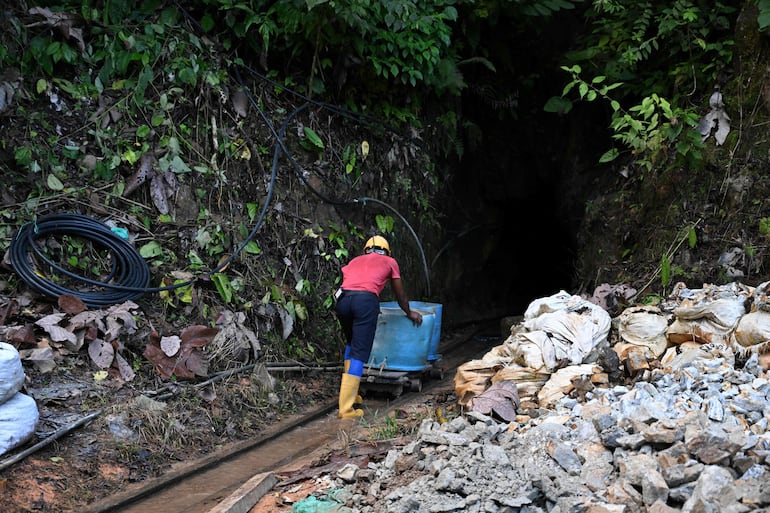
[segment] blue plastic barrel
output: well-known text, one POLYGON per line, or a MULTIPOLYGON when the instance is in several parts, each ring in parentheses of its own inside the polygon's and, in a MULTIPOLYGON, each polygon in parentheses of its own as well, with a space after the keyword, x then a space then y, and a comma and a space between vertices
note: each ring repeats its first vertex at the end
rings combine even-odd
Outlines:
MULTIPOLYGON (((435 317, 432 331, 427 360, 432 362, 440 359, 441 355, 438 353, 441 335, 442 319, 442 304, 436 303, 417 301, 409 301, 410 308, 414 308, 422 313, 426 311, 433 313, 435 317)), ((381 308, 396 308, 401 309, 396 301, 391 301, 387 302, 381 302, 381 308)))
POLYGON ((395 308, 381 305, 371 355, 366 365, 369 367, 395 371, 423 371, 431 367, 428 357, 434 326, 435 315, 432 311, 419 309, 410 302, 410 307, 420 312, 423 316, 422 326, 415 326, 412 322, 396 304, 395 308))

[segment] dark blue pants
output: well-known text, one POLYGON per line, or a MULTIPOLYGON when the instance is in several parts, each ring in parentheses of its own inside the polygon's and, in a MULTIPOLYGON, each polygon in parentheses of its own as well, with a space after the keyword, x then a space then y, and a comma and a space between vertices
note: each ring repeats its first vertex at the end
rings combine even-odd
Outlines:
POLYGON ((343 293, 336 306, 337 315, 347 342, 351 347, 350 358, 366 363, 370 356, 375 335, 379 311, 379 299, 374 293, 343 293))

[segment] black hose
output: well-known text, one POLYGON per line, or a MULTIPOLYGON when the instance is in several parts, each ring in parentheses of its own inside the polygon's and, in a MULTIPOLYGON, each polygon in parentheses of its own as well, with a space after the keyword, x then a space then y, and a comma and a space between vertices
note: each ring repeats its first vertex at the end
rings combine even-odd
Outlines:
POLYGON ((39 292, 54 297, 71 294, 81 299, 87 306, 97 308, 121 303, 138 297, 145 292, 150 281, 150 271, 144 259, 133 246, 113 232, 109 226, 94 218, 77 214, 55 214, 42 217, 21 227, 9 246, 9 258, 16 272, 26 283, 39 292), (53 233, 60 235, 73 235, 92 242, 96 246, 109 251, 111 266, 110 273, 99 281, 74 273, 48 258, 37 243, 37 239, 53 233), (85 286, 81 290, 70 289, 45 277, 53 271, 85 286), (36 263, 42 261, 48 266, 47 270, 40 270, 36 263))

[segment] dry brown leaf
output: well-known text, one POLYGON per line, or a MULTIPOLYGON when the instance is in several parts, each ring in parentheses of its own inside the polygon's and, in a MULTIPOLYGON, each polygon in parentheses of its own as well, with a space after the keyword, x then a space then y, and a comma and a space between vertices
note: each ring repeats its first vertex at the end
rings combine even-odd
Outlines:
POLYGON ((28 345, 26 346, 36 345, 37 341, 32 324, 28 324, 24 326, 16 328, 9 328, 7 335, 8 341, 14 345, 21 346, 28 345))
POLYGON ((135 378, 135 373, 133 369, 130 364, 126 361, 124 357, 118 353, 115 356, 115 361, 117 364, 118 369, 123 380, 127 381, 131 381, 135 378))
POLYGON ((204 354, 200 351, 191 351, 187 357, 183 361, 185 367, 195 375, 203 377, 207 376, 208 372, 208 360, 204 354))
POLYGON ((89 355, 94 363, 101 369, 106 369, 111 366, 115 357, 115 352, 113 347, 111 344, 100 339, 97 339, 88 344, 88 351, 89 355))
POLYGON ((473 399, 472 403, 471 410, 487 415, 496 416, 507 422, 514 420, 516 416, 516 408, 520 406, 520 401, 516 383, 509 381, 501 381, 493 384, 481 394, 473 399))
POLYGON ((150 338, 143 355, 154 364, 157 372, 162 376, 166 378, 176 377, 178 379, 193 379, 197 376, 206 376, 208 372, 208 359, 202 352, 201 348, 209 344, 217 333, 218 329, 200 325, 194 325, 183 329, 179 337, 181 346, 176 354, 170 358, 161 348, 161 337, 156 332, 150 333, 150 338))
POLYGON ((58 313, 56 314, 52 314, 42 318, 34 323, 45 330, 53 342, 63 342, 68 349, 75 350, 79 350, 77 336, 71 331, 57 324, 67 315, 63 313, 58 313))
POLYGON ((58 297, 57 304, 62 311, 70 315, 75 315, 87 310, 87 307, 83 301, 73 294, 65 294, 58 297))
POLYGON ((127 196, 134 192, 139 186, 149 179, 155 176, 154 166, 155 158, 151 152, 146 152, 141 156, 139 169, 132 175, 128 178, 123 195, 123 196, 127 196))
POLYGON ((56 366, 55 354, 50 347, 43 345, 44 346, 32 349, 21 350, 19 353, 21 360, 32 363, 39 372, 44 373, 52 371, 56 366))
MULTIPOLYGON (((209 327, 204 325, 193 325, 184 328, 180 334, 182 344, 187 344, 198 339, 204 339, 210 342, 219 330, 216 328, 209 327)), ((200 345, 199 340, 195 345, 200 345)))

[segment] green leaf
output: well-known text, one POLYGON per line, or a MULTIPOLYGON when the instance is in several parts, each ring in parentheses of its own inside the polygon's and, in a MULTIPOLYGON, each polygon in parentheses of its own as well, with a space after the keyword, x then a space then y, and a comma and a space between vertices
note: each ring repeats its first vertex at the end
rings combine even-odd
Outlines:
POLYGON ((308 314, 307 309, 304 304, 297 302, 293 302, 294 307, 294 311, 297 319, 301 321, 307 320, 308 314))
POLYGON ((667 254, 663 254, 661 257, 661 283, 664 290, 670 282, 671 276, 671 262, 667 254))
POLYGON ((143 139, 150 135, 151 131, 150 127, 147 125, 142 125, 137 128, 136 132, 136 136, 139 138, 143 139))
POLYGON ((616 159, 619 155, 619 150, 615 148, 612 148, 606 152, 600 157, 599 162, 600 163, 605 163, 610 162, 616 159))
POLYGON ((393 216, 377 214, 375 218, 378 229, 381 233, 387 234, 392 232, 394 227, 394 221, 393 216))
POLYGON ((139 253, 142 257, 147 259, 159 256, 162 254, 162 249, 160 245, 157 241, 152 241, 140 247, 139 253))
POLYGON ((309 141, 312 145, 322 151, 325 147, 323 142, 316 132, 311 128, 306 126, 303 130, 305 135, 309 141))
POLYGON ((217 291, 221 298, 225 303, 231 303, 233 296, 233 290, 232 285, 227 275, 220 273, 214 273, 212 276, 212 280, 216 287, 217 291))
POLYGON ((256 217, 257 213, 258 205, 254 203, 247 203, 247 208, 248 216, 250 221, 253 222, 256 217))
POLYGON ((204 32, 208 32, 212 30, 214 28, 215 24, 215 23, 212 17, 207 14, 201 18, 201 22, 200 23, 202 28, 204 32))
POLYGON ((244 249, 246 253, 250 254, 257 255, 262 253, 262 251, 258 244, 254 241, 249 241, 246 245, 244 249))
POLYGON ((549 112, 561 114, 566 114, 571 111, 572 107, 572 102, 562 97, 555 96, 550 98, 549 98, 543 108, 545 112, 549 112))
POLYGON ((63 184, 54 174, 49 174, 46 181, 46 184, 48 188, 54 191, 61 191, 65 188, 63 184))
POLYGON ((688 244, 690 248, 691 249, 695 248, 697 241, 697 235, 695 230, 694 227, 690 227, 688 233, 688 244))
POLYGON ((761 12, 757 18, 760 32, 761 31, 765 29, 769 26, 770 26, 770 12, 761 12))

